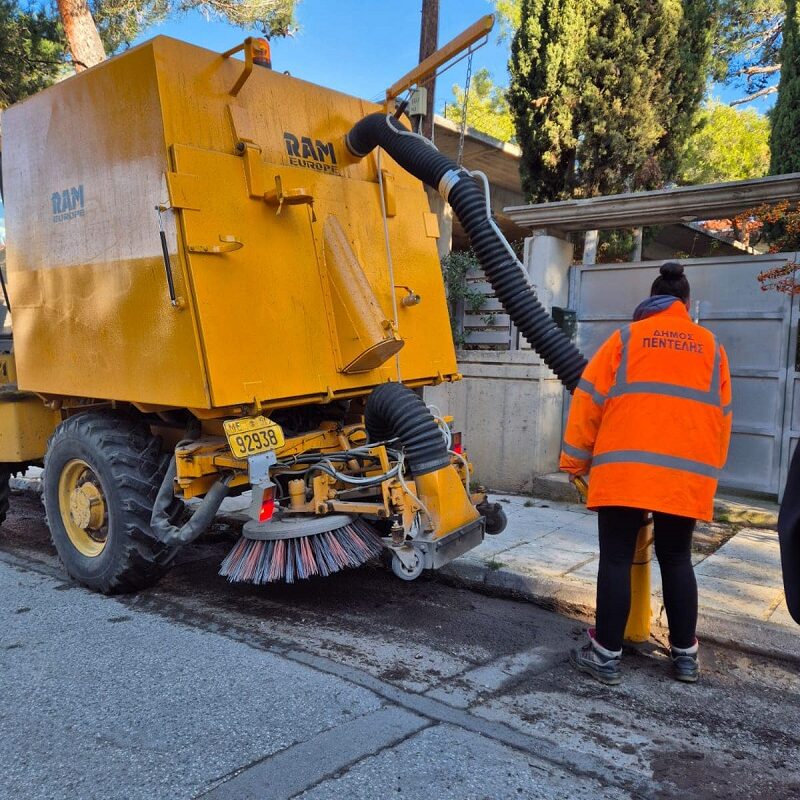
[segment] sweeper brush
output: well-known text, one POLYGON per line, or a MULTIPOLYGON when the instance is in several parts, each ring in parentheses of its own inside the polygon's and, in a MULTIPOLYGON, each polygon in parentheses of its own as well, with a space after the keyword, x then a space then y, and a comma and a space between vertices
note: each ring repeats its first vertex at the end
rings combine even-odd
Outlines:
POLYGON ((367 522, 347 515, 331 515, 321 519, 301 520, 293 522, 275 521, 266 526, 245 525, 244 533, 222 564, 219 573, 231 582, 245 582, 260 584, 281 581, 288 583, 316 576, 327 576, 346 568, 357 567, 380 555, 385 545, 367 522), (328 530, 331 525, 339 526, 328 530))

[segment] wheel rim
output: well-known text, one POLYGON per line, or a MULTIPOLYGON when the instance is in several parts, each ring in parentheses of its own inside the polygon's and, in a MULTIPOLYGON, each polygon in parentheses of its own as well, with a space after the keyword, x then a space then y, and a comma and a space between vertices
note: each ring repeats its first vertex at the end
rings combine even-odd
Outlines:
POLYGON ((58 494, 61 517, 70 541, 81 554, 90 558, 99 556, 107 546, 109 528, 107 506, 102 486, 96 474, 86 462, 80 459, 72 459, 64 465, 59 479, 58 494))

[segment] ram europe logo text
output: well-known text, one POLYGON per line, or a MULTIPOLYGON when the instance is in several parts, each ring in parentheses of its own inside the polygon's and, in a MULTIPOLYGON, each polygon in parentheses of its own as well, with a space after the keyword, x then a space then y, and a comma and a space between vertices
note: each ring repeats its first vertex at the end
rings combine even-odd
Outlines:
POLYGON ((288 132, 283 133, 290 165, 312 169, 319 172, 330 174, 340 174, 338 167, 333 142, 325 143, 319 140, 313 140, 307 136, 300 137, 288 132))

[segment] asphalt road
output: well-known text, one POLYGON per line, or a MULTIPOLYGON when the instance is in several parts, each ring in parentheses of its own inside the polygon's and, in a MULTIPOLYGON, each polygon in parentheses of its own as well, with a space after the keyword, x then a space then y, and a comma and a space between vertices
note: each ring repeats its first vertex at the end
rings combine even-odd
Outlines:
POLYGON ((610 690, 572 672, 566 663, 566 650, 583 636, 581 623, 528 604, 483 596, 426 577, 406 585, 378 566, 291 587, 256 588, 230 585, 216 576, 217 565, 231 544, 227 530, 186 551, 179 565, 155 588, 131 597, 105 598, 68 582, 50 545, 38 497, 23 493, 12 498, 12 512, 0 533, 0 798, 51 799, 304 798, 593 798, 800 798, 800 666, 720 648, 703 648, 704 677, 693 687, 670 680, 665 657, 656 645, 626 654, 624 685, 610 690))

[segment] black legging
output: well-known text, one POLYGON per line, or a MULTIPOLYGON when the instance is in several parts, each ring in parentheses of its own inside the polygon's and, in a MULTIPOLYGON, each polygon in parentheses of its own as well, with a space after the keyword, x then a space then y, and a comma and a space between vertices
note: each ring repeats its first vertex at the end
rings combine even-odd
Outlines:
MULTIPOLYGON (((643 510, 624 507, 600 507, 598 514, 600 556, 597 587, 596 636, 599 643, 608 650, 620 650, 629 613, 631 593, 630 571, 635 551, 636 539, 644 517, 643 510)), ((691 561, 691 543, 695 520, 690 518, 654 512, 654 532, 655 550, 661 573, 664 604, 666 610, 672 644, 682 649, 694 645, 698 606, 696 581, 691 561)))

